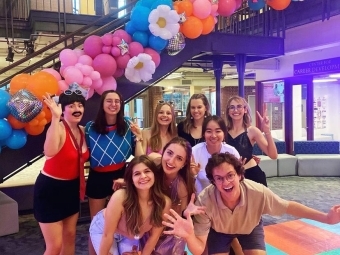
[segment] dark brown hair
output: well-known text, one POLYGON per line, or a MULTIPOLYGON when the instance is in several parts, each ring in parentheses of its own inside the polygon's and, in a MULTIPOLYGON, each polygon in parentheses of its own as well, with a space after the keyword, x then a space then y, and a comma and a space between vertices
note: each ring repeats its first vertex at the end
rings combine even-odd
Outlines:
POLYGON ((117 132, 120 136, 124 136, 128 128, 127 129, 127 124, 124 119, 124 102, 122 98, 122 96, 118 91, 112 90, 108 90, 102 93, 100 100, 100 106, 96 117, 93 126, 94 130, 98 133, 102 134, 106 134, 108 133, 107 128, 108 122, 107 124, 105 113, 103 106, 107 95, 110 93, 114 93, 118 95, 120 100, 120 109, 118 113, 117 112, 117 117, 116 122, 117 132))
POLYGON ((162 191, 162 182, 160 181, 162 177, 162 173, 150 158, 145 155, 141 155, 143 156, 138 156, 132 159, 125 171, 124 178, 126 185, 126 190, 127 196, 123 204, 126 217, 127 230, 134 235, 138 235, 140 232, 140 228, 143 224, 142 212, 138 200, 138 193, 132 179, 133 173, 133 168, 137 165, 142 163, 154 173, 154 177, 155 181, 153 185, 149 190, 150 198, 150 202, 152 203, 153 207, 152 213, 150 217, 150 223, 155 226, 159 227, 162 226, 162 220, 163 212, 166 202, 165 196, 162 191))
POLYGON ((79 95, 75 93, 73 93, 69 95, 67 95, 63 93, 61 93, 59 97, 59 99, 58 103, 61 104, 62 110, 63 111, 65 111, 65 108, 66 106, 74 103, 77 102, 81 103, 83 106, 84 107, 85 107, 85 103, 86 101, 83 95, 79 95))
POLYGON ((207 128, 207 126, 210 121, 214 121, 218 124, 222 131, 223 131, 224 135, 225 142, 226 142, 227 136, 227 127, 225 122, 221 117, 216 115, 211 115, 213 116, 209 116, 206 118, 205 119, 202 126, 202 136, 203 138, 207 128))

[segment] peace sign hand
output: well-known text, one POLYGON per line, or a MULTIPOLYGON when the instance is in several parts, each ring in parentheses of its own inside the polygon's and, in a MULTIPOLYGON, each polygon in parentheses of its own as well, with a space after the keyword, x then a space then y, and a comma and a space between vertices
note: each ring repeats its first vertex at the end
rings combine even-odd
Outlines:
POLYGON ((270 123, 269 119, 267 115, 267 107, 265 103, 263 106, 263 116, 261 116, 261 115, 257 110, 257 116, 259 117, 261 124, 262 130, 265 134, 266 133, 270 132, 270 123))
POLYGON ((54 99, 53 99, 49 93, 46 93, 45 97, 44 95, 43 97, 43 101, 47 106, 50 110, 52 114, 53 118, 60 119, 61 115, 62 115, 62 111, 61 104, 57 104, 54 99))
POLYGON ((137 123, 134 122, 130 120, 128 120, 130 125, 131 132, 137 137, 141 137, 142 135, 142 133, 140 128, 137 123))

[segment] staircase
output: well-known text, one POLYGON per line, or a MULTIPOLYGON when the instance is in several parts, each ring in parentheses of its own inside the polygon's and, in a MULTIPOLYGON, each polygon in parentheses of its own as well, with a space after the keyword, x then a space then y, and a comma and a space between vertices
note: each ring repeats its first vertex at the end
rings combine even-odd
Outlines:
MULTIPOLYGON (((278 56, 284 54, 284 49, 283 38, 277 37, 262 36, 239 34, 223 33, 225 25, 215 30, 222 31, 222 32, 213 32, 208 35, 202 36, 194 40, 186 39, 186 46, 180 53, 175 56, 169 56, 165 51, 161 55, 161 63, 157 68, 152 80, 145 82, 136 84, 131 82, 124 78, 117 79, 117 90, 122 93, 123 97, 128 102, 177 69, 184 63, 190 60, 205 61, 211 61, 215 59, 225 62, 235 64, 235 54, 243 54, 247 56, 247 62, 278 56)), ((45 53, 57 45, 63 43, 66 48, 74 49, 82 45, 85 39, 91 35, 102 35, 120 28, 129 20, 131 7, 135 5, 136 1, 134 1, 112 13, 102 17, 53 43, 35 52, 31 55, 16 62, 7 67, 0 70, 0 74, 4 73, 27 61, 31 58, 45 53), (126 15, 118 19, 114 19, 108 23, 80 38, 76 36, 81 35, 90 28, 103 21, 115 16, 122 10, 126 10, 126 15)), ((23 148, 16 150, 11 150, 4 147, 0 154, 0 183, 9 178, 16 173, 33 162, 35 158, 42 154, 45 132, 41 135, 37 136, 28 136, 27 143, 23 148)), ((44 66, 56 64, 61 50, 58 50, 37 62, 8 77, 0 82, 0 88, 8 84, 11 79, 16 75, 20 73, 30 73, 44 66)), ((95 95, 86 102, 85 114, 81 123, 84 124, 93 118, 97 112, 100 95, 95 95)))

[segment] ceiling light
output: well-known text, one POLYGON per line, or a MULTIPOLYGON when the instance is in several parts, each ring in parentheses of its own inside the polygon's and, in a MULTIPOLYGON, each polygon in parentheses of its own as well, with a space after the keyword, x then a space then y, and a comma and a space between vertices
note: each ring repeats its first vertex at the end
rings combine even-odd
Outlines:
POLYGON ((6 58, 6 61, 10 62, 14 62, 14 58, 13 60, 14 57, 14 53, 12 47, 8 47, 8 54, 6 58))
POLYGON ((328 76, 331 78, 340 78, 340 73, 336 73, 338 74, 332 74, 328 76))
POLYGON ((166 79, 174 79, 183 78, 183 74, 181 73, 172 73, 165 78, 166 79))
POLYGON ((327 79, 314 79, 313 82, 316 83, 331 82, 337 81, 337 79, 331 79, 327 78, 329 79, 325 78, 327 79))

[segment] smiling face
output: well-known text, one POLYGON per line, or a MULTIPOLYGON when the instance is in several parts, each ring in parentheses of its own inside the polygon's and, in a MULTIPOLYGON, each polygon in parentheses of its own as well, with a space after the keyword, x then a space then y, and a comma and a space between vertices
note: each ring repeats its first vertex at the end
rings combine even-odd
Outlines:
POLYGON ((244 104, 241 100, 232 100, 228 106, 228 113, 230 117, 234 120, 244 119, 243 118, 244 114, 248 113, 247 112, 247 110, 244 104))
POLYGON ((222 129, 219 124, 214 120, 212 120, 208 122, 204 133, 204 136, 207 146, 212 146, 223 143, 224 138, 224 133, 222 129))
POLYGON ((135 187, 140 190, 148 190, 154 185, 155 179, 154 174, 151 170, 151 169, 147 167, 144 163, 138 163, 140 164, 136 164, 133 168, 132 175, 132 180, 135 187))
POLYGON ((207 110, 205 105, 204 104, 202 99, 191 99, 190 102, 190 113, 194 120, 198 120, 203 119, 205 115, 207 110))
POLYGON ((84 107, 82 103, 78 102, 74 102, 65 106, 65 108, 63 112, 64 119, 68 121, 69 122, 73 122, 77 123, 80 122, 84 112, 84 107))
POLYGON ((103 102, 103 109, 106 115, 117 115, 121 108, 121 100, 118 94, 114 93, 108 93, 105 98, 103 102))
POLYGON ((173 143, 168 146, 163 153, 162 160, 162 167, 165 174, 170 177, 175 177, 181 168, 185 165, 186 161, 187 154, 185 149, 182 145, 173 143))
POLYGON ((242 178, 237 173, 233 165, 230 164, 226 162, 223 162, 223 163, 213 168, 212 172, 213 182, 216 187, 220 193, 223 201, 227 204, 237 203, 240 198, 240 182, 242 178))
POLYGON ((162 105, 158 112, 157 116, 157 120, 160 125, 170 125, 173 120, 172 110, 170 106, 171 105, 165 104, 163 105, 162 105))

